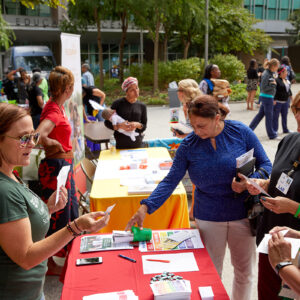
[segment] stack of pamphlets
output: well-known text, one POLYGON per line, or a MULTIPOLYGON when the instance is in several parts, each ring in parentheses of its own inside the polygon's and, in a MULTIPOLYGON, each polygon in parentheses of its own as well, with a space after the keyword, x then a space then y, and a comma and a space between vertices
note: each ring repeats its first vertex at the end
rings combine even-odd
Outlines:
POLYGON ((83 300, 138 300, 138 296, 136 296, 132 290, 125 290, 123 291, 107 293, 103 293, 95 294, 83 297, 83 300))
POLYGON ((124 243, 132 242, 134 238, 134 234, 129 231, 125 231, 113 230, 113 240, 115 244, 124 243))
POLYGON ((80 253, 111 250, 128 249, 133 249, 133 246, 129 244, 129 242, 118 243, 118 244, 114 242, 113 237, 114 236, 110 234, 108 235, 88 235, 84 236, 81 238, 80 249, 80 253))
POLYGON ((177 280, 173 281, 165 280, 164 281, 160 281, 152 283, 150 285, 154 295, 154 300, 174 300, 178 299, 183 300, 189 300, 191 296, 192 291, 191 290, 191 286, 190 281, 186 280, 177 280))

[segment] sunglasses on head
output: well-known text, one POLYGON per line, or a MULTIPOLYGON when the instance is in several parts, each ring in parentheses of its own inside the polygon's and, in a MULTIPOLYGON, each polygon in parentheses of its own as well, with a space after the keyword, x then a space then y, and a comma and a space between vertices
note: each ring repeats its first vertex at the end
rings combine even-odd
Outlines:
POLYGON ((31 134, 26 134, 20 137, 13 137, 8 135, 4 135, 4 136, 17 140, 19 140, 21 149, 22 148, 25 148, 31 140, 35 146, 38 142, 40 137, 40 133, 33 133, 31 134))

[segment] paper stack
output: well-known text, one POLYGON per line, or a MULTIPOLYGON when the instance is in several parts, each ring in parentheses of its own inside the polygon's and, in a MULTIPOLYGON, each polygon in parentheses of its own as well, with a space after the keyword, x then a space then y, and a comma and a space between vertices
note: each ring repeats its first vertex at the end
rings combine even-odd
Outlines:
POLYGON ((113 230, 113 237, 114 243, 118 244, 121 243, 125 243, 132 242, 134 238, 134 237, 133 233, 129 232, 130 231, 125 231, 113 230))
POLYGON ((83 300, 138 300, 138 296, 136 296, 132 290, 125 290, 123 291, 107 293, 93 294, 94 295, 85 296, 84 295, 83 300))
POLYGON ((160 281, 150 284, 150 286, 153 292, 154 296, 154 300, 174 300, 178 299, 183 300, 189 300, 191 296, 192 291, 191 290, 191 286, 190 281, 186 280, 180 280, 170 281, 166 280, 164 281, 160 281))

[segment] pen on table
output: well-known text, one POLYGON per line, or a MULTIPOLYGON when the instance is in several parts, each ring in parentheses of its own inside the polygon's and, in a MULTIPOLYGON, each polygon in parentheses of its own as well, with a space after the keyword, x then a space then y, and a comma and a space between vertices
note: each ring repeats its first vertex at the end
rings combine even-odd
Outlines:
POLYGON ((129 257, 125 256, 121 254, 118 255, 118 256, 125 259, 130 261, 136 263, 136 260, 129 257))
POLYGON ((170 260, 166 260, 154 259, 145 259, 148 261, 159 262, 166 263, 170 263, 170 260))

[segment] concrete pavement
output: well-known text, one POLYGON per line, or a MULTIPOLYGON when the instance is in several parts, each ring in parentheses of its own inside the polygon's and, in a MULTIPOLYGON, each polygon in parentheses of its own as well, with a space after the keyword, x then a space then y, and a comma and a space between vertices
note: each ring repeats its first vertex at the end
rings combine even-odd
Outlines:
MULTIPOLYGON (((170 114, 169 107, 148 107, 148 126, 145 135, 145 139, 169 138, 172 137, 169 126, 169 122, 170 114)), ((228 119, 240 120, 248 126, 258 111, 250 111, 246 110, 246 102, 241 103, 230 103, 231 114, 228 119)), ((258 125, 255 131, 271 161, 273 162, 279 140, 269 140, 266 133, 264 120, 258 125)), ((60 299, 62 284, 58 281, 58 277, 52 276, 47 276, 46 280, 45 289, 46 300, 56 300, 60 299)), ((233 269, 230 260, 230 255, 227 248, 224 264, 222 281, 229 295, 231 295, 231 288, 233 277, 233 269)), ((291 111, 289 112, 288 119, 288 126, 291 131, 296 131, 296 122, 291 111)), ((256 300, 257 298, 256 286, 257 282, 257 269, 255 272, 255 283, 253 287, 252 300, 256 300)), ((296 84, 292 86, 293 94, 294 96, 300 89, 300 84, 296 84)), ((279 136, 282 137, 286 136, 282 132, 281 123, 279 123, 279 136)), ((180 115, 181 120, 185 119, 181 110, 180 115)))

